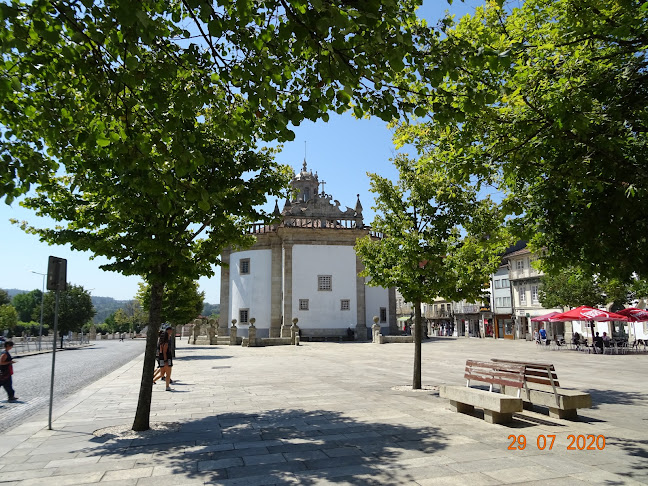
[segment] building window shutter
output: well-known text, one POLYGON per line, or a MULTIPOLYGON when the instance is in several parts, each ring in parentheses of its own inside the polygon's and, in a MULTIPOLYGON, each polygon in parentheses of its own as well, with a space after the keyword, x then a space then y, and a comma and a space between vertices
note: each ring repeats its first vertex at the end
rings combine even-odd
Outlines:
POLYGON ((241 275, 246 275, 250 274, 250 260, 249 258, 245 258, 240 260, 239 270, 241 275))
POLYGON ((332 289, 332 276, 330 275, 318 275, 318 291, 331 291, 332 289))

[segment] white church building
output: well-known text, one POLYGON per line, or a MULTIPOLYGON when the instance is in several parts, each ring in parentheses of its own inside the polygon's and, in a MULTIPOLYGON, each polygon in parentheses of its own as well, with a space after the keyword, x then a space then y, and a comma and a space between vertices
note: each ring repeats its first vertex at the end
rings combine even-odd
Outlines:
POLYGON ((309 171, 305 160, 302 170, 292 178, 292 200, 287 200, 282 211, 275 205, 275 211, 278 221, 275 225, 254 224, 251 230, 258 241, 250 248, 243 251, 225 250, 221 256, 223 263, 229 264, 221 266, 221 290, 219 328, 224 329, 236 318, 239 335, 246 336, 250 319, 254 318, 258 337, 280 337, 282 325, 290 326, 296 317, 303 337, 347 336, 349 328, 354 331, 356 339, 364 340, 373 323, 373 317, 377 315, 383 335, 397 331, 395 296, 395 290, 368 286, 369 279, 358 275, 364 268, 354 249, 356 239, 369 235, 374 238, 380 238, 364 225, 359 195, 354 208, 341 209, 339 202, 318 189, 320 184, 317 173, 309 171))

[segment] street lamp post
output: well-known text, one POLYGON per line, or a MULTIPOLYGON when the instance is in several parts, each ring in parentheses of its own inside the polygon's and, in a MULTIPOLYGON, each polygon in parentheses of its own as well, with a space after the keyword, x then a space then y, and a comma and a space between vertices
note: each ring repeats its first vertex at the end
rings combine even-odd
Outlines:
POLYGON ((45 285, 45 281, 47 274, 42 273, 34 271, 30 272, 36 274, 43 276, 43 284, 41 302, 40 322, 39 337, 39 351, 41 351, 42 343, 43 320, 44 306, 45 285))

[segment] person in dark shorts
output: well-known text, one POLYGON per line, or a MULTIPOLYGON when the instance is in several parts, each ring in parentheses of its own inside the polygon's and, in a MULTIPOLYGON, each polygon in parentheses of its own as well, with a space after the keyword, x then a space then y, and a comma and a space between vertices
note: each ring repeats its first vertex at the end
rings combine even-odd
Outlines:
POLYGON ((8 395, 8 401, 12 402, 18 400, 12 386, 13 365, 15 362, 12 358, 9 352, 13 347, 13 341, 4 341, 4 349, 0 355, 0 385, 4 388, 8 395))
POLYGON ((166 383, 166 391, 172 391, 170 387, 171 377, 171 370, 173 365, 172 360, 172 348, 170 343, 172 336, 173 329, 170 327, 165 331, 160 344, 160 352, 159 359, 163 370, 162 373, 164 374, 166 383))

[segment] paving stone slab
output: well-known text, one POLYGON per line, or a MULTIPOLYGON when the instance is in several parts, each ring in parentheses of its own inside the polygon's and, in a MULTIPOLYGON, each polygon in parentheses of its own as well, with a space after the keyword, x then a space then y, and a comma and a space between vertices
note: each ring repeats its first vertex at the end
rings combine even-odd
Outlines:
POLYGON ((645 483, 648 473, 641 464, 648 455, 644 418, 648 415, 648 391, 641 385, 648 374, 648 356, 605 356, 603 360, 567 351, 552 353, 521 341, 459 339, 434 339, 423 344, 424 359, 422 373, 426 386, 463 385, 462 369, 466 358, 485 360, 497 356, 540 361, 551 360, 560 374, 561 385, 591 392, 594 404, 575 422, 551 419, 541 408, 517 414, 511 427, 486 424, 479 416, 458 416, 445 409, 448 404, 434 393, 393 390, 395 386, 407 385, 411 373, 411 346, 382 346, 380 356, 371 344, 332 345, 328 343, 307 343, 302 346, 247 349, 236 347, 178 346, 183 356, 200 358, 181 364, 173 371, 180 381, 176 388, 192 392, 168 394, 159 386, 153 393, 152 421, 180 422, 180 432, 133 440, 84 438, 100 427, 132 423, 140 382, 141 358, 80 391, 55 410, 55 430, 47 431, 47 422, 41 415, 7 432, 0 447, 0 473, 53 470, 56 479, 76 484, 120 481, 109 477, 131 471, 152 473, 150 477, 123 479, 124 484, 274 484, 470 484, 500 484, 514 481, 534 484, 550 477, 552 484, 578 484, 582 482, 630 484, 645 483), (607 442, 604 451, 566 451, 569 434, 605 434, 607 442), (556 446, 554 451, 539 451, 535 442, 539 434, 556 434, 556 446), (525 435, 528 442, 526 450, 508 450, 509 436, 525 435), (212 369, 224 353, 231 366, 224 372, 212 369), (294 370, 308 369, 309 379, 294 381, 294 370), (199 470, 199 464, 208 465, 214 469, 199 470), (623 380, 619 380, 618 369, 624 369, 623 380))

